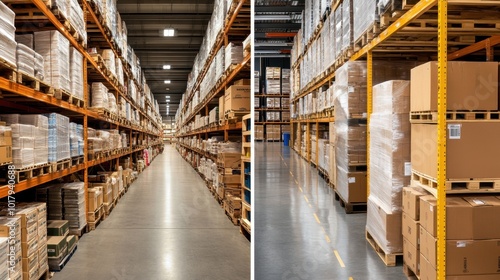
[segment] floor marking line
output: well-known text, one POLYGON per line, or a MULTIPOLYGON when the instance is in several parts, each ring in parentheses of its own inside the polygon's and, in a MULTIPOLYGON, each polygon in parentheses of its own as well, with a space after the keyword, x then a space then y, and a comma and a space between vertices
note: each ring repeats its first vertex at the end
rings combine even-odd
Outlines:
POLYGON ((306 196, 305 194, 304 196, 305 200, 309 203, 309 201, 307 197, 306 196))
POLYGON ((349 279, 347 280, 354 280, 353 277, 349 277, 349 279))
POLYGON ((345 265, 339 254, 337 250, 334 250, 334 253, 339 263, 342 268, 345 268, 345 265))
POLYGON ((298 187, 301 193, 302 192, 303 192, 302 188, 299 186, 298 187))
POLYGON ((331 243, 331 241, 328 235, 326 234, 325 233, 325 238, 328 243, 331 243))
POLYGON ((316 213, 313 214, 315 218, 318 223, 318 224, 322 224, 321 223, 318 216, 317 217, 316 213))

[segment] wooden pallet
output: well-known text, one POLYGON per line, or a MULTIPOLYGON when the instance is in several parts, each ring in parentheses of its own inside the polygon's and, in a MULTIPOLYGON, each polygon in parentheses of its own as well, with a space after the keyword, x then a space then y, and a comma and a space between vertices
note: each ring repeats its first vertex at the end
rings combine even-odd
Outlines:
POLYGON ((73 25, 69 20, 65 20, 63 23, 64 26, 68 32, 82 48, 86 49, 87 48, 87 44, 83 35, 79 33, 73 25))
POLYGON ((17 82, 17 67, 10 63, 4 59, 0 57, 0 77, 6 78, 8 80, 12 82, 17 82))
MULTIPOLYGON (((500 192, 500 178, 492 179, 476 179, 472 178, 470 179, 450 179, 445 182, 445 189, 447 193, 480 192, 500 192)), ((412 169, 412 178, 411 176, 412 183, 416 182, 427 190, 433 194, 437 192, 437 179, 433 178, 429 176, 416 171, 412 169)))
POLYGON ((62 259, 60 263, 56 264, 51 263, 49 258, 49 270, 51 271, 60 272, 65 266, 69 261, 74 254, 77 249, 78 245, 76 244, 74 248, 62 259))
POLYGON ((69 234, 71 235, 75 235, 79 237, 80 237, 84 234, 87 233, 87 224, 84 225, 80 228, 79 229, 71 228, 69 230, 69 234))
POLYGON ((92 212, 87 214, 88 225, 88 231, 90 231, 95 230, 98 225, 103 220, 104 214, 104 206, 102 205, 94 212, 92 212))
POLYGON ((386 266, 396 266, 397 260, 399 257, 402 261, 403 255, 403 253, 385 253, 382 247, 378 245, 377 241, 373 238, 371 234, 366 229, 365 234, 367 242, 372 246, 372 247, 382 260, 386 266))
POLYGON ((407 278, 407 279, 416 280, 414 279, 419 280, 420 278, 407 264, 403 262, 403 272, 407 278))
POLYGON ((367 209, 367 204, 366 202, 352 203, 347 203, 345 199, 342 198, 336 189, 335 190, 335 200, 339 201, 341 208, 342 206, 345 210, 346 214, 359 213, 366 213, 367 209))
POLYGON ((84 161, 84 156, 79 156, 71 158, 72 166, 75 166, 83 163, 84 161))
MULTIPOLYGON (((446 114, 446 120, 461 121, 500 121, 500 111, 447 111, 446 114)), ((410 112, 410 123, 436 123, 438 119, 438 112, 410 112)))
POLYGON ((233 224, 233 225, 237 226, 240 225, 239 218, 239 214, 240 213, 236 214, 238 212, 232 213, 227 212, 229 211, 225 211, 225 213, 226 215, 233 224))
POLYGON ((17 183, 18 183, 25 180, 33 178, 53 172, 51 164, 46 163, 46 164, 35 165, 33 166, 17 169, 13 170, 15 171, 15 179, 17 183))
POLYGON ((240 233, 242 233, 250 242, 251 238, 251 225, 245 220, 247 219, 240 219, 240 233))
POLYGON ((50 163, 51 167, 51 171, 54 172, 55 172, 67 169, 71 167, 72 163, 71 159, 66 159, 50 163))
POLYGON ((111 203, 103 203, 105 217, 107 218, 109 216, 116 205, 116 200, 115 200, 111 203))

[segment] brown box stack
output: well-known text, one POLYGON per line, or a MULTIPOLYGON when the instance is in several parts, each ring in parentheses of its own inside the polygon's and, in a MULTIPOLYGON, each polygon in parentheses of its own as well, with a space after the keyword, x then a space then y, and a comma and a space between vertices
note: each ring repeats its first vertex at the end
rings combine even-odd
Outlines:
POLYGON ((241 192, 241 176, 239 172, 241 168, 241 153, 227 152, 223 152, 218 154, 217 160, 218 172, 217 176, 214 181, 215 190, 220 200, 223 201, 227 198, 228 194, 233 194, 239 197, 241 192))
POLYGON ((0 163, 11 163, 12 161, 12 131, 10 127, 5 126, 5 122, 0 122, 0 163))
POLYGON ((13 217, 8 217, 2 213, 2 217, 0 217, 0 237, 9 238, 11 229, 13 231, 14 241, 16 245, 9 247, 9 254, 15 257, 12 260, 9 255, 9 271, 9 276, 12 280, 17 275, 22 274, 22 254, 21 239, 22 241, 21 219, 19 216, 13 217))

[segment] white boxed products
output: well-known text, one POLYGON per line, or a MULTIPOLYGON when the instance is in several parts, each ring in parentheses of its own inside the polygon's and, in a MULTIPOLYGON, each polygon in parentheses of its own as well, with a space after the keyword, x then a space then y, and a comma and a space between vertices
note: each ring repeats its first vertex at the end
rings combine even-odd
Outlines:
MULTIPOLYGON (((39 128, 43 128, 48 129, 48 117, 40 114, 28 114, 26 115, 19 115, 18 121, 22 124, 27 125, 31 125, 39 128)), ((34 134, 35 136, 36 138, 36 134, 34 134)))
POLYGON ((118 114, 118 109, 117 105, 116 98, 113 93, 109 92, 108 93, 108 110, 112 113, 118 114))
POLYGON ((17 169, 22 168, 29 167, 34 165, 34 149, 32 148, 13 148, 12 150, 13 164, 17 169))
POLYGON ((12 129, 12 138, 25 137, 34 137, 34 126, 32 125, 28 125, 16 123, 17 124, 12 124, 10 125, 12 129))
POLYGON ((243 50, 242 46, 237 46, 233 43, 231 42, 226 46, 225 51, 225 67, 226 69, 233 64, 238 64, 242 62, 243 58, 243 50))
POLYGON ((83 39, 84 44, 86 45, 87 39, 87 33, 85 29, 85 27, 84 14, 82 9, 78 2, 78 0, 66 0, 66 1, 68 5, 68 9, 67 13, 69 16, 69 18, 67 18, 71 24, 71 26, 75 29, 79 36, 81 36, 83 39))
POLYGON ((34 163, 35 165, 44 164, 48 162, 48 128, 40 128, 36 127, 35 129, 34 127, 35 134, 34 149, 34 163))
POLYGON ((352 27, 353 21, 352 15, 353 5, 353 0, 345 0, 347 1, 343 1, 342 6, 343 11, 342 12, 342 39, 341 50, 343 51, 350 47, 352 45, 353 41, 353 31, 352 27))
POLYGON ((15 17, 15 13, 11 9, 1 2, 0 3, 0 58, 2 58, 13 66, 16 66, 16 48, 17 44, 15 40, 15 22, 14 24, 15 17))
POLYGON ((84 100, 84 83, 82 74, 84 69, 83 60, 83 55, 76 49, 70 46, 70 68, 71 90, 71 94, 80 100, 84 100))
POLYGON ((35 78, 36 78, 43 81, 45 79, 44 62, 44 57, 41 55, 35 52, 35 64, 34 68, 35 74, 35 78))
POLYGON ((108 89, 101 83, 92 83, 91 89, 91 93, 92 97, 91 107, 98 108, 109 108, 108 99, 108 89))
POLYGON ((29 76, 34 77, 35 59, 35 51, 33 50, 29 47, 25 45, 21 44, 17 44, 16 54, 17 68, 18 72, 20 72, 29 76))
POLYGON ((49 1, 44 1, 53 10, 58 10, 59 14, 63 16, 63 17, 67 19, 69 15, 68 13, 69 9, 70 1, 66 0, 51 0, 49 1))
POLYGON ((55 88, 65 90, 69 93, 71 91, 70 76, 70 65, 69 42, 62 34, 57 31, 42 31, 40 32, 35 32, 35 51, 44 57, 44 64, 45 80, 55 88))
POLYGON ((70 158, 70 150, 69 127, 69 118, 65 116, 56 113, 52 113, 48 115, 49 123, 49 135, 48 139, 49 153, 49 162, 55 162, 66 159, 70 158))

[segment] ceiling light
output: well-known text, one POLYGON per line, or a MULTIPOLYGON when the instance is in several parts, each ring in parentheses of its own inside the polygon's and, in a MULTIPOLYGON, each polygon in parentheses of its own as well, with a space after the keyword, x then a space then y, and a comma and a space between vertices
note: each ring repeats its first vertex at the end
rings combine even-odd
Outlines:
POLYGON ((292 1, 291 5, 293 6, 297 6, 298 5, 298 1, 292 1))
POLYGON ((172 28, 167 28, 163 30, 163 36, 166 37, 171 37, 175 35, 175 30, 172 28))
POLYGON ((171 69, 171 65, 163 65, 163 69, 166 70, 170 70, 171 69))
POLYGON ((168 95, 164 97, 168 98, 167 99, 171 97, 168 95))
POLYGON ((166 84, 170 84, 171 82, 171 80, 165 80, 164 83, 166 84))
POLYGON ((171 90, 169 89, 171 88, 166 88, 167 91, 171 90))
POLYGON ((289 15, 256 15, 255 18, 256 21, 261 20, 263 21, 268 20, 291 20, 291 16, 289 15))

